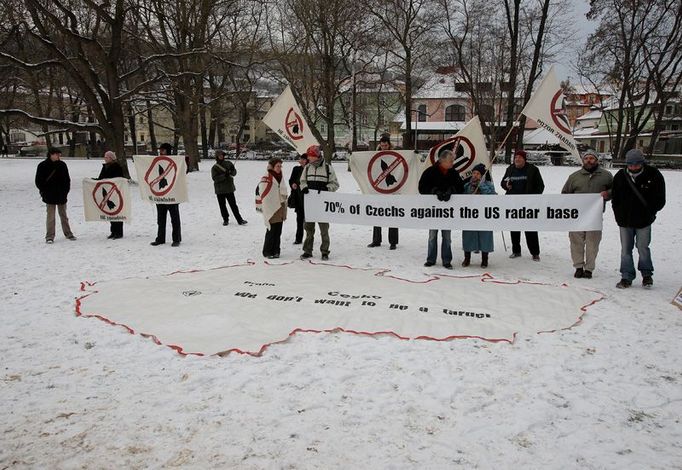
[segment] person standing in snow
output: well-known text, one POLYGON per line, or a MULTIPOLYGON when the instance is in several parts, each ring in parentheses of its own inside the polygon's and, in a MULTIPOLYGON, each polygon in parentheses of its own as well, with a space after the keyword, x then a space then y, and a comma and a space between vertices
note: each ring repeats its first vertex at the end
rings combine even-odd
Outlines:
POLYGON ((292 170, 290 177, 288 181, 291 192, 290 198, 292 202, 293 207, 289 206, 295 210, 296 214, 296 231, 294 244, 302 244, 303 239, 305 216, 303 200, 303 195, 300 188, 300 179, 304 168, 308 162, 306 154, 301 154, 299 157, 299 165, 295 166, 292 170))
POLYGON ((262 213, 267 230, 265 236, 262 253, 264 257, 271 259, 275 259, 280 257, 281 234, 284 220, 286 220, 287 212, 287 185, 282 183, 282 159, 274 157, 269 160, 267 168, 267 174, 262 177, 257 188, 256 203, 256 210, 262 213))
MULTIPOLYGON (((95 180, 99 180, 112 178, 123 177, 123 170, 116 160, 116 154, 112 151, 108 151, 104 153, 104 162, 99 175, 95 180)), ((107 239, 119 239, 123 237, 123 221, 110 221, 110 234, 107 239)))
MULTIPOLYGON (((157 238, 149 245, 156 246, 165 244, 166 232, 166 226, 167 214, 170 214, 172 230, 172 247, 178 247, 181 242, 181 226, 179 208, 179 204, 170 204, 156 203, 157 219, 157 238)), ((159 156, 171 155, 173 148, 170 143, 165 143, 160 146, 159 151, 159 156)))
POLYGON ((67 239, 74 241, 77 240, 70 227, 66 210, 67 198, 70 188, 70 177, 67 165, 61 159, 62 151, 56 148, 52 148, 48 151, 46 159, 39 163, 36 171, 35 180, 35 184, 39 191, 42 201, 47 205, 46 231, 45 242, 51 244, 54 242, 56 222, 55 217, 55 211, 59 214, 61 226, 64 234, 67 239))
MULTIPOLYGON (((605 201, 610 200, 610 193, 613 183, 613 177, 610 172, 600 167, 597 155, 593 150, 587 150, 582 157, 583 165, 581 169, 571 174, 562 189, 563 194, 599 193, 605 201)), ((571 231, 569 235, 571 258, 575 269, 574 277, 590 279, 595 268, 596 260, 603 231, 571 231)))
MULTIPOLYGON (((389 250, 396 250, 399 238, 399 231, 397 227, 390 227, 388 230, 389 250)), ((376 225, 373 229, 373 233, 372 242, 366 246, 370 248, 381 246, 382 240, 382 228, 376 225)), ((380 138, 377 151, 381 151, 392 150, 393 148, 388 135, 385 135, 380 138)))
POLYGON ((234 194, 235 192, 234 177, 238 173, 233 163, 225 159, 225 152, 219 149, 215 151, 215 158, 216 162, 211 169, 211 176, 214 183, 214 188, 222 218, 224 227, 229 224, 229 215, 226 205, 226 199, 229 205, 235 219, 239 225, 246 225, 247 221, 242 218, 239 211, 234 194))
MULTIPOLYGON (((476 231, 464 230, 462 233, 462 246, 464 253, 464 259, 462 263, 462 267, 469 267, 471 260, 471 251, 481 251, 481 268, 488 268, 489 253, 494 251, 493 231, 476 231)), ((483 180, 486 173, 486 166, 483 164, 478 164, 472 169, 472 173, 468 182, 464 186, 464 194, 472 194, 495 195, 496 193, 492 181, 483 180)))
POLYGON ((639 258, 637 268, 643 277, 642 284, 647 288, 653 286, 653 275, 654 269, 650 249, 652 225, 656 218, 656 214, 665 206, 665 181, 661 173, 655 168, 646 164, 643 153, 638 149, 631 149, 626 154, 625 160, 626 168, 618 171, 613 179, 612 198, 612 206, 616 221, 620 229, 621 252, 620 267, 621 279, 615 286, 622 289, 630 287, 636 275, 632 252, 634 247, 637 247, 639 258))

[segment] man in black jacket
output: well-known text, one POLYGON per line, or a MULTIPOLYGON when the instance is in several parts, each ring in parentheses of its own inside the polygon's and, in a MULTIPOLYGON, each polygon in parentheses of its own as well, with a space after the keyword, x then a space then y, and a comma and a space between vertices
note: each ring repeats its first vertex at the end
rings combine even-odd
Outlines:
POLYGON ((55 232, 55 211, 58 212, 63 232, 66 238, 72 241, 76 239, 70 228, 69 222, 66 211, 67 196, 70 190, 70 178, 67 165, 61 159, 61 150, 52 147, 48 152, 47 158, 38 165, 35 178, 35 184, 39 190, 42 200, 47 206, 46 235, 46 243, 51 244, 54 242, 55 232))
MULTIPOLYGON (((116 159, 116 154, 112 151, 107 151, 104 155, 104 162, 100 174, 96 179, 98 180, 123 177, 123 171, 116 159)), ((110 234, 107 239, 119 239, 123 237, 123 221, 110 221, 110 234)))
POLYGON ((649 247, 651 239, 651 226, 656 218, 656 213, 665 206, 665 182, 663 176, 657 169, 646 164, 643 153, 638 149, 631 149, 626 154, 625 162, 628 168, 619 170, 613 179, 612 204, 616 221, 620 229, 621 251, 621 259, 620 263, 621 281, 615 286, 622 289, 630 287, 636 275, 632 251, 636 245, 639 257, 637 268, 643 277, 642 283, 644 287, 651 287, 653 283, 652 275, 654 270, 649 247))
POLYGON ((308 162, 306 154, 299 154, 299 165, 293 168, 288 182, 290 187, 289 208, 293 208, 297 214, 296 221, 297 225, 294 244, 301 244, 303 240, 304 226, 305 219, 303 195, 300 186, 300 181, 303 169, 308 162))
MULTIPOLYGON (((527 153, 520 149, 515 152, 513 162, 506 170, 501 183, 501 187, 505 189, 507 194, 542 194, 544 190, 544 183, 540 172, 536 166, 527 162, 527 153)), ((524 232, 528 249, 531 254, 534 261, 540 261, 540 250, 539 245, 538 232, 533 231, 524 232)), ((520 231, 511 231, 512 251, 510 258, 516 258, 521 256, 520 231)))
MULTIPOLYGON (((157 238, 149 245, 156 246, 165 244, 166 232, 166 226, 167 214, 170 214, 172 230, 172 247, 178 247, 181 242, 181 225, 179 209, 179 204, 170 204, 156 203, 157 219, 157 238)), ((173 149, 172 145, 168 143, 163 143, 159 149, 159 155, 171 155, 173 149)))
MULTIPOLYGON (((462 194, 465 186, 458 172, 454 167, 455 156, 453 152, 449 150, 445 150, 439 154, 437 162, 422 173, 418 186, 419 194, 431 194, 436 195, 439 201, 449 201, 452 194, 462 194)), ((442 241, 441 246, 441 256, 443 264, 446 269, 452 269, 451 230, 441 230, 442 241)), ((438 229, 430 229, 429 233, 427 259, 423 266, 429 267, 435 264, 438 250, 437 247, 438 229)))

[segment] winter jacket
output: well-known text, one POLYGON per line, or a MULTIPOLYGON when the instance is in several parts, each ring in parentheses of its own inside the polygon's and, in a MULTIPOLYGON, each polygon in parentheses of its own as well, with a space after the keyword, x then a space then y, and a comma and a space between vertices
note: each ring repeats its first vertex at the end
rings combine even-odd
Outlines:
POLYGON ((304 166, 298 165, 293 168, 288 182, 291 189, 291 197, 293 197, 295 204, 295 211, 298 212, 303 208, 303 195, 301 191, 300 184, 302 173, 304 166), (296 189, 291 186, 294 184, 298 185, 296 189))
POLYGON ((307 188, 311 191, 316 190, 334 192, 338 190, 339 184, 333 167, 325 162, 320 160, 320 164, 312 163, 307 164, 303 169, 300 181, 300 186, 302 190, 307 188))
POLYGON ((526 163, 522 169, 517 169, 514 164, 510 165, 506 170, 501 183, 501 187, 505 189, 507 194, 542 194, 544 190, 544 183, 539 170, 534 164, 526 163), (520 189, 513 187, 510 191, 507 187, 506 183, 509 178, 514 178, 519 173, 525 173, 526 181, 525 185, 520 189))
POLYGON ((583 168, 571 174, 564 185, 561 192, 565 194, 599 193, 603 191, 610 191, 613 184, 613 176, 609 171, 598 166, 592 173, 583 168))
POLYGON ((287 218, 287 185, 283 184, 282 177, 279 181, 269 170, 261 179, 256 189, 256 210, 262 213, 266 227, 270 230, 270 224, 282 222, 287 218))
POLYGON ((38 165, 35 178, 35 185, 39 190, 42 200, 47 204, 54 204, 58 205, 67 203, 67 196, 70 190, 70 177, 66 163, 60 160, 53 161, 48 157, 38 165))
POLYGON ((211 170, 211 176, 213 180, 215 192, 217 194, 227 194, 236 192, 233 178, 238 173, 235 167, 229 160, 224 160, 222 161, 217 161, 213 166, 211 170))
POLYGON ((101 171, 99 175, 96 179, 99 180, 119 177, 123 177, 123 171, 120 165, 115 161, 107 163, 103 163, 101 171))
POLYGON ((448 170, 445 174, 442 172, 438 163, 437 163, 425 169, 419 180, 418 187, 420 194, 442 194, 447 193, 450 195, 463 193, 464 189, 464 184, 458 172, 454 167, 448 170))
POLYGON ((638 190, 645 202, 641 201, 627 179, 631 177, 626 168, 619 170, 613 179, 612 197, 611 201, 616 221, 619 227, 642 228, 651 225, 656 218, 656 213, 665 206, 665 181, 661 173, 655 168, 645 164, 640 174, 635 177, 633 184, 638 190))
MULTIPOLYGON (((464 252, 480 251, 489 253, 494 251, 493 231, 472 231, 464 230, 462 233, 462 248, 464 252)), ((470 181, 465 184, 464 189, 464 194, 496 195, 494 184, 490 181, 483 181, 478 185, 473 185, 470 181)))

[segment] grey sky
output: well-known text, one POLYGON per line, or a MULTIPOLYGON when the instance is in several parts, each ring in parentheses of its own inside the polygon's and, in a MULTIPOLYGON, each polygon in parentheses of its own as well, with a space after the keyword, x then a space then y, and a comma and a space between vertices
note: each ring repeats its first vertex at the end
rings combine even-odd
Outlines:
POLYGON ((568 44, 563 58, 556 65, 556 69, 559 80, 564 80, 569 77, 572 83, 577 83, 578 79, 576 74, 573 70, 572 63, 574 63, 576 58, 576 53, 583 48, 589 35, 596 29, 597 23, 589 21, 585 18, 585 14, 589 11, 589 2, 586 0, 576 0, 572 3, 573 11, 571 15, 574 22, 574 28, 578 31, 575 40, 568 44))

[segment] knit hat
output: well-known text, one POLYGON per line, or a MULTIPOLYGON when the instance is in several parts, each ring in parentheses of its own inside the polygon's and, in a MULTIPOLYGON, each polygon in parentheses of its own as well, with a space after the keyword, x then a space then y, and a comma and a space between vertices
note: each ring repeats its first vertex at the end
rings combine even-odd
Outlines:
POLYGON ((596 151, 592 150, 593 149, 589 149, 585 151, 582 156, 583 159, 588 156, 592 156, 598 159, 598 155, 597 155, 596 151))
POLYGON ((320 146, 318 145, 313 145, 309 146, 305 154, 309 157, 318 157, 318 159, 321 155, 320 146))
POLYGON ((479 163, 472 168, 472 171, 476 171, 480 173, 482 177, 484 175, 486 171, 486 167, 484 164, 480 163, 479 163))
POLYGON ((625 163, 628 165, 635 165, 644 164, 645 160, 644 156, 641 150, 637 149, 631 149, 626 153, 625 158, 625 163))
POLYGON ((527 152, 521 149, 517 149, 519 150, 516 150, 514 156, 520 156, 526 160, 527 160, 527 152))

